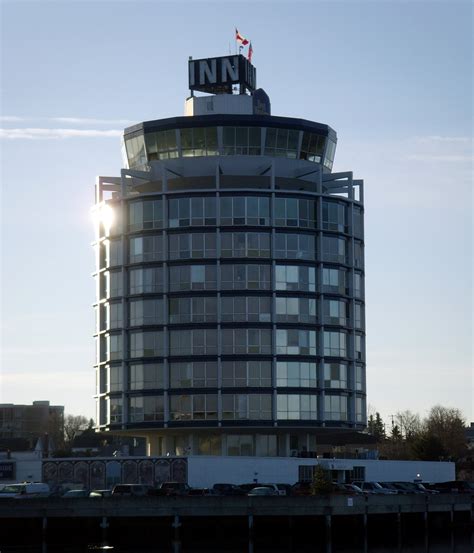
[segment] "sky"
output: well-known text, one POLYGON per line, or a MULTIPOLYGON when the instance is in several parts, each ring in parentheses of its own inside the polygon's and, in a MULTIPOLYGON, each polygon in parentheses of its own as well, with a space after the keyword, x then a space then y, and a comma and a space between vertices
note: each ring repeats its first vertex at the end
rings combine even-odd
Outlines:
POLYGON ((93 229, 91 213, 96 175, 119 176, 121 167, 120 136, 123 128, 136 122, 182 115, 187 94, 187 56, 196 58, 226 55, 234 46, 234 27, 251 40, 258 84, 270 95, 274 115, 306 118, 330 125, 339 135, 333 172, 350 170, 365 182, 366 307, 367 387, 369 412, 380 411, 387 423, 391 415, 407 409, 425 416, 434 404, 460 408, 467 421, 474 420, 472 358, 473 327, 472 114, 472 3, 468 1, 255 1, 249 2, 35 1, 0 1, 1 19, 1 228, 1 334, 0 403, 28 403, 41 399, 65 406, 66 413, 94 417, 94 281, 93 229))

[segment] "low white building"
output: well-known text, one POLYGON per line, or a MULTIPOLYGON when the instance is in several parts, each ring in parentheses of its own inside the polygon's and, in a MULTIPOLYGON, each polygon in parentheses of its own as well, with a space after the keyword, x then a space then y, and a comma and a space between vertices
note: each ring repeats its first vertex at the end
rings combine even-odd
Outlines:
POLYGON ((399 461, 387 460, 347 459, 312 459, 293 457, 194 456, 150 458, 124 457, 79 457, 59 459, 41 459, 36 452, 12 453, 11 459, 0 459, 0 471, 2 464, 14 464, 14 471, 10 472, 11 478, 0 479, 0 484, 23 481, 74 482, 82 481, 85 487, 109 487, 118 482, 158 484, 167 480, 187 481, 191 487, 211 487, 216 483, 230 483, 239 484, 252 482, 293 484, 298 481, 310 481, 315 466, 319 464, 332 473, 330 478, 341 482, 357 480, 374 481, 420 481, 432 483, 455 480, 455 464, 450 462, 399 461))
POLYGON ((455 464, 450 462, 399 461, 381 460, 339 459, 316 459, 268 457, 264 458, 246 457, 228 457, 194 456, 188 458, 188 484, 193 487, 210 487, 214 484, 220 482, 239 484, 252 482, 256 480, 260 482, 293 484, 301 480, 310 480, 315 465, 320 464, 327 470, 331 471, 332 478, 341 482, 355 480, 378 481, 411 481, 415 480, 434 483, 455 480, 455 464))
POLYGON ((8 455, 3 453, 0 458, 0 487, 5 484, 27 481, 41 481, 42 477, 42 454, 36 451, 31 451, 13 452, 8 455))

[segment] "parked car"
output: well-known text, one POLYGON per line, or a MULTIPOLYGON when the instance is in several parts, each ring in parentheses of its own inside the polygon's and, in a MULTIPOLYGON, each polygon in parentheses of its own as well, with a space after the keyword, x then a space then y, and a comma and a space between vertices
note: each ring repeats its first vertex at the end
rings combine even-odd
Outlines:
POLYGON ((110 497, 112 494, 112 490, 106 489, 104 490, 94 490, 90 491, 89 496, 90 497, 95 497, 95 498, 99 497, 103 498, 106 497, 110 497))
POLYGON ((395 485, 394 483, 388 482, 378 482, 382 488, 393 491, 397 494, 401 492, 395 485))
POLYGON ((430 488, 438 491, 441 493, 463 493, 474 494, 474 482, 464 481, 450 481, 446 482, 433 484, 430 488))
POLYGON ((399 489, 399 493, 412 494, 417 494, 419 495, 424 493, 426 492, 424 492, 418 488, 416 484, 412 482, 393 482, 392 484, 395 486, 398 491, 399 489))
POLYGON ((420 482, 416 482, 415 484, 417 488, 426 494, 431 494, 431 495, 440 493, 439 490, 432 489, 428 487, 424 484, 420 482))
POLYGON ((353 484, 342 483, 334 482, 333 485, 333 493, 347 495, 359 495, 363 494, 362 490, 357 486, 353 484))
POLYGON ((206 488, 192 488, 188 491, 187 495, 190 496, 214 496, 218 495, 216 491, 211 488, 212 489, 206 488))
POLYGON ((258 496, 277 496, 279 495, 277 491, 276 491, 270 487, 266 486, 259 486, 254 488, 247 493, 247 496, 253 497, 253 496, 257 497, 258 496))
POLYGON ((129 496, 127 497, 136 496, 147 496, 153 488, 151 485, 137 484, 116 484, 112 490, 111 495, 115 497, 116 496, 129 496))
POLYGON ((83 490, 69 490, 64 493, 61 497, 64 498, 70 498, 89 497, 90 492, 88 491, 90 490, 81 489, 83 490))
POLYGON ((21 482, 23 483, 18 483, 6 485, 0 490, 0 499, 13 498, 19 498, 23 499, 37 497, 48 497, 50 494, 50 488, 48 484, 35 482, 21 482))
POLYGON ((297 482, 292 486, 291 491, 291 495, 298 496, 307 496, 312 495, 312 491, 311 482, 297 482))
POLYGON ((240 487, 234 484, 224 483, 215 483, 212 488, 218 495, 231 496, 241 496, 246 495, 246 492, 240 487))
POLYGON ((191 489, 189 485, 185 483, 175 482, 164 482, 158 486, 158 494, 161 495, 171 496, 186 495, 190 492, 191 489))
POLYGON ((279 484, 276 484, 277 487, 280 495, 286 496, 291 495, 291 491, 292 487, 290 484, 277 483, 279 484))
POLYGON ((383 488, 378 482, 366 482, 356 481, 352 483, 356 485, 365 493, 376 495, 394 495, 398 493, 396 491, 383 488))
POLYGON ((239 487, 246 493, 247 493, 253 489, 253 488, 261 486, 263 484, 252 482, 254 483, 247 483, 239 484, 239 487))

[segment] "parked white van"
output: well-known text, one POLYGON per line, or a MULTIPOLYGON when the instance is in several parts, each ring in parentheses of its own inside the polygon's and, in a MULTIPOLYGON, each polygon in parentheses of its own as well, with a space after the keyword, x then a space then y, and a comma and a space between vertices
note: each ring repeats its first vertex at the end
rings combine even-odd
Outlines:
POLYGON ((50 493, 50 489, 48 484, 35 482, 24 482, 20 483, 5 485, 0 491, 0 499, 5 498, 20 498, 43 497, 47 497, 50 493))

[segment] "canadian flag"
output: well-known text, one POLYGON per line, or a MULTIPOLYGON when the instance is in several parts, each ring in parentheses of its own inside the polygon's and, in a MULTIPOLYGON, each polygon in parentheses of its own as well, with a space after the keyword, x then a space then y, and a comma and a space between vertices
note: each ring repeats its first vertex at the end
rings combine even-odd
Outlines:
POLYGON ((249 42, 247 39, 240 34, 237 28, 235 30, 235 40, 238 42, 240 42, 242 46, 246 46, 249 42))

